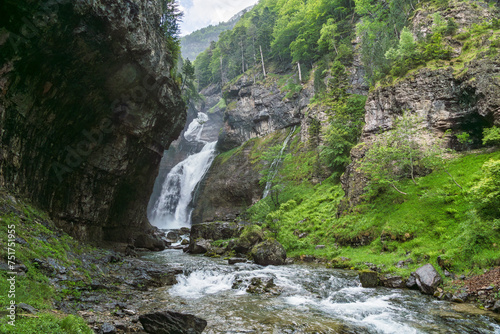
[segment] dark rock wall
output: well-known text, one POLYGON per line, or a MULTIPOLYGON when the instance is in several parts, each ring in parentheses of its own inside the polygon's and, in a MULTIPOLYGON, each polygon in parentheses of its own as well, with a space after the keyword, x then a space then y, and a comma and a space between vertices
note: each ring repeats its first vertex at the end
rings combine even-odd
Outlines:
POLYGON ((170 76, 172 60, 160 30, 161 9, 156 1, 136 0, 51 1, 8 1, 0 3, 1 21, 4 27, 0 29, 0 184, 27 197, 44 209, 66 230, 80 239, 95 241, 103 239, 125 241, 140 231, 144 232, 150 228, 146 218, 146 208, 164 149, 179 135, 185 120, 185 107, 178 88, 170 76))

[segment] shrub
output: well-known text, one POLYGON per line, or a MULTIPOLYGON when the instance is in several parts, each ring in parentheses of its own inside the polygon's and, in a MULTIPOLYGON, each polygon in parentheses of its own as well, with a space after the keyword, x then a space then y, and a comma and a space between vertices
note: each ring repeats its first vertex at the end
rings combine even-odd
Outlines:
POLYGON ((480 179, 477 184, 472 187, 471 190, 472 195, 480 213, 484 216, 498 217, 500 214, 500 160, 491 159, 482 165, 482 174, 480 179))

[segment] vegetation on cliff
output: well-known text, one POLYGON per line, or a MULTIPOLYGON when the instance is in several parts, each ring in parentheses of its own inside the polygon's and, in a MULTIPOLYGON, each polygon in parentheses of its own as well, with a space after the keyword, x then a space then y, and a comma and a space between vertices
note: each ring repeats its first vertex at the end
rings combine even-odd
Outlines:
MULTIPOLYGON (((392 0, 385 3, 374 1, 282 1, 263 0, 237 24, 234 30, 226 33, 197 58, 195 65, 199 88, 214 83, 228 90, 238 81, 242 72, 264 87, 275 83, 291 93, 285 98, 293 98, 313 85, 315 92, 304 117, 308 122, 306 131, 302 130, 302 143, 296 133, 283 154, 278 173, 269 173, 272 161, 280 154, 280 142, 265 146, 253 145, 252 168, 260 170, 262 187, 270 180, 276 193, 249 207, 242 219, 264 224, 265 235, 277 238, 292 256, 315 255, 341 267, 370 268, 375 264, 383 271, 407 275, 423 262, 435 262, 442 272, 477 273, 486 268, 500 265, 499 251, 500 239, 498 203, 498 128, 492 125, 499 120, 481 110, 478 122, 466 119, 426 128, 422 119, 412 122, 408 113, 398 125, 397 116, 404 114, 405 103, 394 102, 401 107, 395 115, 374 115, 391 120, 379 126, 376 131, 363 133, 365 142, 359 143, 364 123, 366 96, 354 94, 351 79, 353 62, 357 56, 372 90, 389 86, 384 95, 402 94, 395 85, 404 80, 410 81, 419 76, 431 76, 440 71, 452 71, 452 79, 474 81, 479 80, 467 73, 476 61, 494 62, 498 57, 499 30, 496 5, 481 2, 392 0), (359 188, 367 186, 359 204, 345 209, 344 192, 338 178, 351 161, 350 151, 354 148, 356 163, 350 167, 358 173, 359 188), (462 152, 444 150, 447 144, 462 152), (318 118, 319 108, 325 112, 318 118), (402 129, 406 117, 406 128, 402 129)), ((488 93, 478 88, 460 87, 465 91, 457 98, 461 112, 477 112, 473 99, 488 93)), ((222 154, 221 167, 240 154, 241 148, 222 154)), ((440 95, 442 82, 437 80, 432 94, 440 95)))

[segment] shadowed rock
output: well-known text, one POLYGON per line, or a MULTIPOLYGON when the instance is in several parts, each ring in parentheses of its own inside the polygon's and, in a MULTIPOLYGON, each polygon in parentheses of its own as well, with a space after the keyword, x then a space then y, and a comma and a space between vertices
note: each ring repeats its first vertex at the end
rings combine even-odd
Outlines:
POLYGON ((162 311, 164 312, 159 312, 142 315, 138 318, 147 333, 156 334, 196 334, 201 333, 207 325, 206 321, 193 315, 179 313, 171 311, 162 311))

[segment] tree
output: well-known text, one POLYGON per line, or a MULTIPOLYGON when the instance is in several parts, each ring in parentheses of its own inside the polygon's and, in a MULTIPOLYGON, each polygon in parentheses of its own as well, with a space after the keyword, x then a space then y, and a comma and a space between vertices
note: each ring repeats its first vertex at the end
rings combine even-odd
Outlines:
POLYGON ((442 156, 436 147, 426 147, 417 141, 417 134, 421 132, 420 126, 422 119, 415 114, 412 115, 409 111, 404 111, 401 117, 395 120, 393 129, 378 135, 376 139, 366 153, 364 158, 361 160, 359 169, 369 178, 368 187, 372 190, 383 188, 390 186, 398 192, 405 195, 407 194, 396 187, 396 182, 402 179, 410 177, 415 184, 416 167, 422 170, 437 166, 439 157, 442 156))
POLYGON ((471 188, 471 192, 481 215, 488 217, 492 217, 496 218, 500 217, 500 160, 491 159, 482 165, 482 173, 479 182, 471 188))
POLYGON ((193 81, 195 78, 195 69, 193 65, 189 59, 187 59, 186 61, 185 59, 183 66, 182 65, 183 83, 181 89, 181 91, 184 87, 187 81, 193 81))

